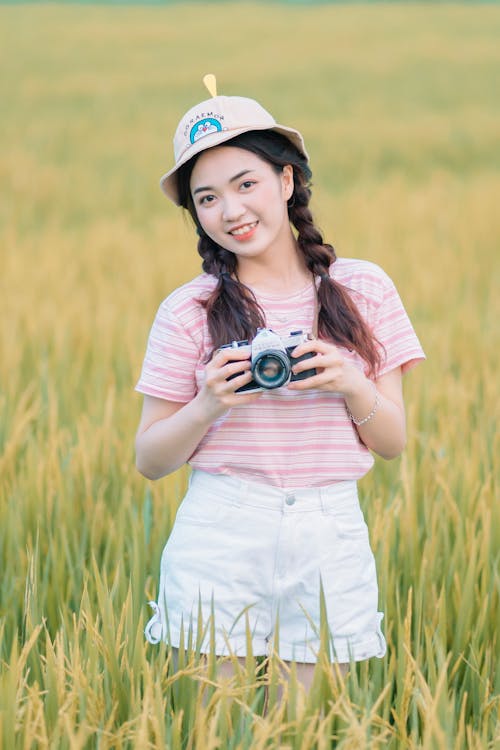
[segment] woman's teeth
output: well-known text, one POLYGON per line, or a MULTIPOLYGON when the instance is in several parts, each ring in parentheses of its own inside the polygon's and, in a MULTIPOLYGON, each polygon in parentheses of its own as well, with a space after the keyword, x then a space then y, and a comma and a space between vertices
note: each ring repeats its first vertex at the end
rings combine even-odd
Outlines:
POLYGON ((257 222, 252 223, 244 225, 235 229, 230 231, 230 234, 234 236, 244 235, 245 234, 252 230, 257 224, 257 222))

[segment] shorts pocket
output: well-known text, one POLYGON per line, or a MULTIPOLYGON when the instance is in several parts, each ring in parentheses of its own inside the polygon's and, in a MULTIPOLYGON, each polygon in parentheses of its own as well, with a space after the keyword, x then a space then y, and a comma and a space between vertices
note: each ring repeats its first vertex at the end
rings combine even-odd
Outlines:
POLYGON ((335 531, 338 538, 352 541, 363 540, 368 540, 368 528, 365 522, 361 508, 357 507, 340 512, 332 513, 332 519, 335 531))
POLYGON ((368 526, 367 527, 361 507, 357 509, 350 509, 349 512, 339 514, 332 519, 334 531, 337 539, 339 555, 343 558, 344 563, 347 567, 354 565, 353 570, 358 571, 357 575, 365 576, 374 563, 370 542, 368 526))
POLYGON ((175 522, 207 527, 219 524, 228 512, 230 512, 232 505, 209 494, 202 493, 198 491, 189 490, 180 505, 177 511, 175 522))

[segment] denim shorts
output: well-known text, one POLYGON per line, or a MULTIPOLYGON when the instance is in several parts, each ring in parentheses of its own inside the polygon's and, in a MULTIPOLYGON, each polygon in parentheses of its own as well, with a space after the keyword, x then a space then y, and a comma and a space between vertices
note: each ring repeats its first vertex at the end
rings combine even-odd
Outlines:
POLYGON ((210 618, 214 614, 215 654, 245 656, 250 633, 253 656, 265 656, 275 650, 283 660, 315 663, 320 646, 320 636, 326 632, 332 661, 342 663, 384 656, 386 643, 380 627, 383 613, 378 610, 378 592, 375 562, 370 546, 368 530, 359 504, 356 481, 339 482, 325 487, 288 490, 195 470, 192 475, 187 493, 179 507, 173 528, 162 555, 158 601, 150 603, 155 612, 145 628, 146 639, 153 644, 165 640, 170 646, 179 647, 183 632, 185 644, 190 626, 201 653, 210 651, 210 618), (324 603, 322 620, 320 616, 322 597, 324 603))

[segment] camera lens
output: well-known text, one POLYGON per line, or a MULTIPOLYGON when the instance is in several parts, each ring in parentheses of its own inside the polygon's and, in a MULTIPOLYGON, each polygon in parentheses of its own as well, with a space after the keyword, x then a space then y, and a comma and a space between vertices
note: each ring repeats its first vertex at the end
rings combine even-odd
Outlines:
POLYGON ((271 389, 280 387, 288 382, 290 375, 290 367, 287 355, 277 350, 261 352, 252 363, 252 374, 255 381, 260 387, 271 389))

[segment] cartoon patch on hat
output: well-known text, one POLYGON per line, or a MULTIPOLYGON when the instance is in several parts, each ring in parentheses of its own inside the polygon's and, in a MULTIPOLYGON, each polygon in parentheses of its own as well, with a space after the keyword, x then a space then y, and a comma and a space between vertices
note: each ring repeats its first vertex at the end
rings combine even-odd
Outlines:
POLYGON ((222 127, 220 122, 214 118, 207 118, 193 126, 190 132, 190 142, 194 143, 203 137, 209 134, 221 131, 222 127))

